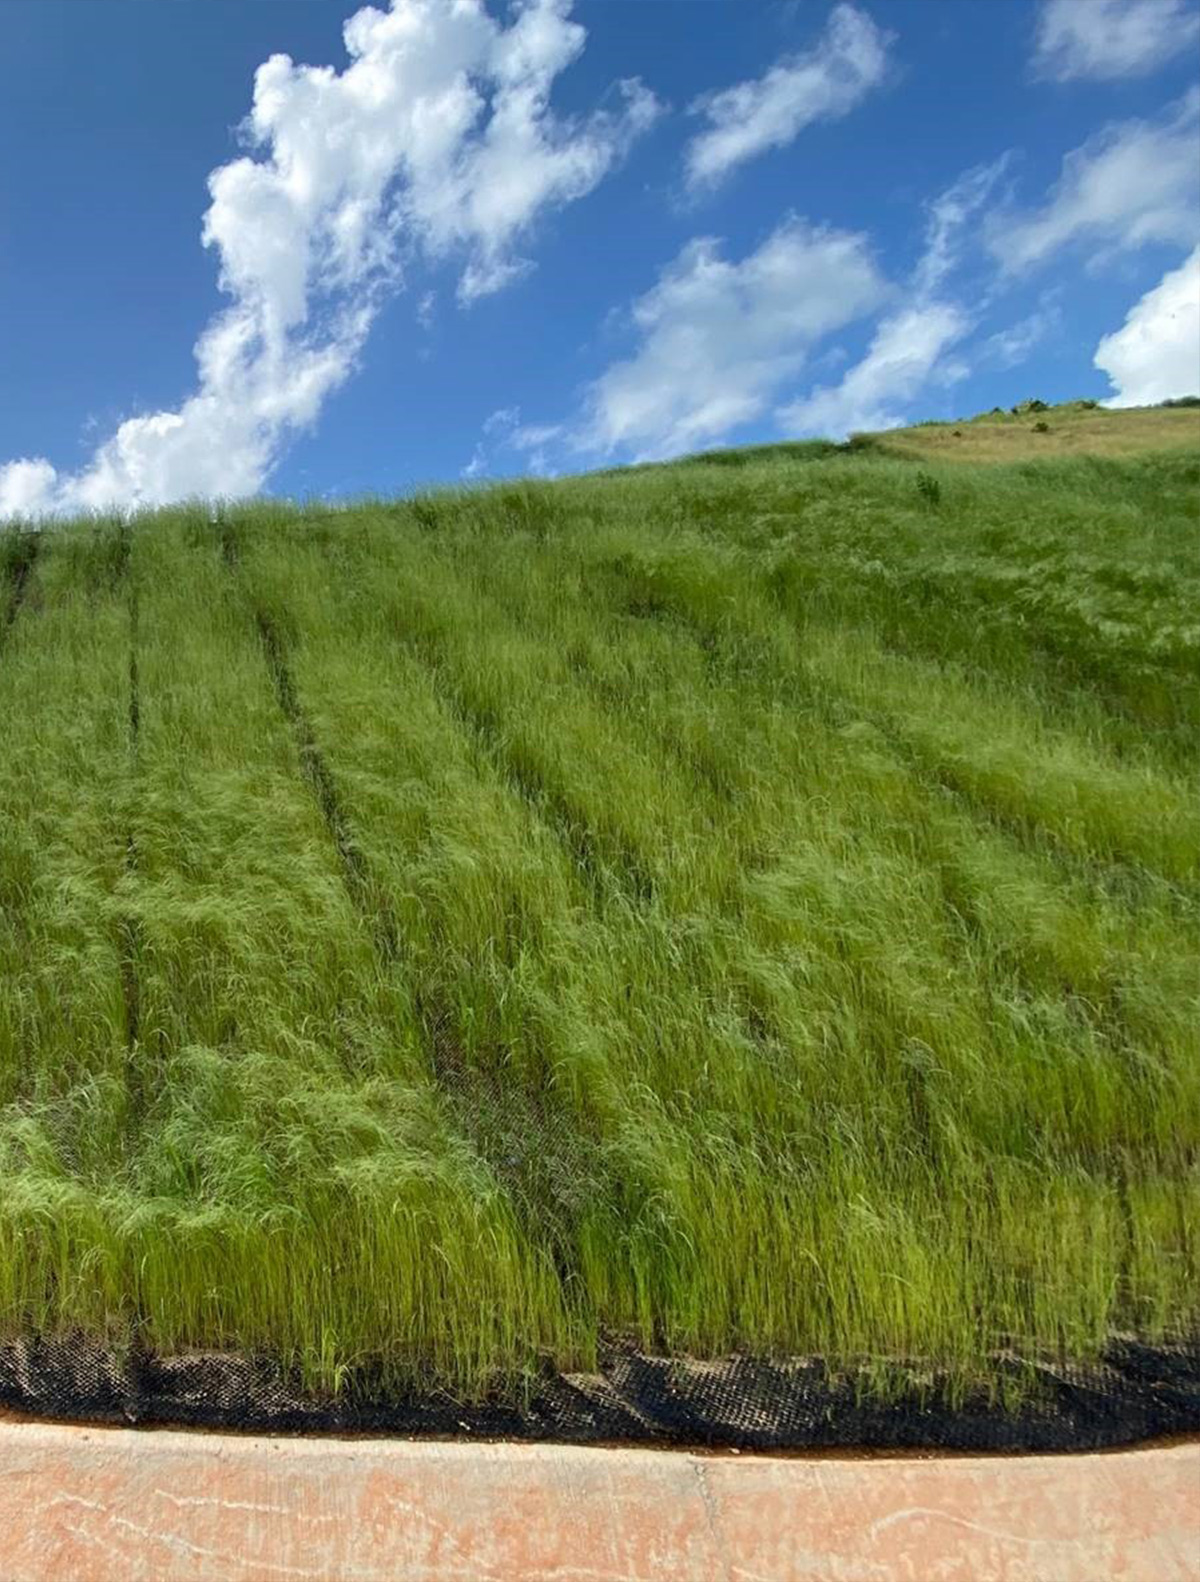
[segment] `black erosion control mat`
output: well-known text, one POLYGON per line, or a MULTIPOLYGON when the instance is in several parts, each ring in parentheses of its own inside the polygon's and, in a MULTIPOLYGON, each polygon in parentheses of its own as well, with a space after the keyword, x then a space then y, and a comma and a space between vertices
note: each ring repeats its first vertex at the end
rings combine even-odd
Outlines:
MULTIPOLYGON (((1129 1340, 1112 1343, 1100 1364, 1081 1371, 1040 1367, 1017 1407, 1002 1406, 995 1390, 963 1398, 935 1375, 889 1390, 885 1397, 867 1390, 868 1373, 832 1373, 819 1361, 768 1362, 739 1356, 711 1362, 659 1357, 615 1347, 605 1352, 600 1373, 572 1375, 547 1372, 516 1392, 479 1401, 462 1402, 434 1385, 407 1393, 385 1392, 363 1369, 336 1399, 304 1392, 268 1360, 213 1353, 164 1358, 133 1351, 119 1356, 87 1339, 16 1340, 0 1344, 0 1405, 53 1419, 136 1425, 172 1425, 276 1433, 370 1433, 467 1438, 503 1438, 574 1443, 616 1441, 761 1449, 877 1448, 961 1451, 1087 1451, 1200 1431, 1200 1344, 1150 1348, 1129 1340)), ((995 1378, 1029 1372, 1027 1363, 997 1358, 995 1378)))

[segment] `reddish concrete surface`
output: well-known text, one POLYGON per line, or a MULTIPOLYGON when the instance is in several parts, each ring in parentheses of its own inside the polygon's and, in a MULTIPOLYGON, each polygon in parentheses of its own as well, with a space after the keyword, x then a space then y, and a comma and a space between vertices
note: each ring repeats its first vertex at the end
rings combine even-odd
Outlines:
POLYGON ((772 1582, 1196 1582, 1200 1577, 1200 1445, 1097 1456, 995 1459, 804 1459, 530 1445, 267 1439, 159 1431, 133 1431, 0 1422, 0 1578, 7 1582, 256 1582, 295 1578, 358 1582, 772 1582))

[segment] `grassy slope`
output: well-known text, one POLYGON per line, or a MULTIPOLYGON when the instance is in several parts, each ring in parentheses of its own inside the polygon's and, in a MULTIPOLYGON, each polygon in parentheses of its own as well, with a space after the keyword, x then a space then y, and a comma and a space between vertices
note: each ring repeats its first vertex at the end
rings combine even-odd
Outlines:
POLYGON ((0 985, 0 1321, 6 1329, 81 1324, 121 1339, 136 1324, 157 1347, 257 1345, 283 1354, 327 1386, 368 1357, 403 1377, 429 1365, 468 1390, 543 1355, 586 1365, 606 1328, 672 1348, 934 1358, 968 1377, 996 1345, 1086 1358, 1115 1330, 1154 1337, 1195 1327, 1200 1276, 1200 877, 1197 459, 1190 455, 943 469, 934 505, 903 460, 791 450, 328 513, 251 506, 214 525, 195 511, 0 538, 0 985))
POLYGON ((1044 457, 1093 456, 1124 457, 1179 448, 1200 449, 1200 407, 1109 409, 1074 401, 1034 412, 1025 404, 1018 410, 982 414, 967 421, 922 424, 872 436, 888 453, 912 459, 977 463, 1011 462, 1044 457))

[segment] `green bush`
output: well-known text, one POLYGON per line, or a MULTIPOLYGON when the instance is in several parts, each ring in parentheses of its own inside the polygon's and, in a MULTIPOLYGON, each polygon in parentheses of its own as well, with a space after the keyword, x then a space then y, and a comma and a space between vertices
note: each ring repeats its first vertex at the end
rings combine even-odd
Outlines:
POLYGON ((917 473, 916 484, 918 493, 927 504, 936 508, 941 502, 941 485, 937 478, 922 469, 917 473))

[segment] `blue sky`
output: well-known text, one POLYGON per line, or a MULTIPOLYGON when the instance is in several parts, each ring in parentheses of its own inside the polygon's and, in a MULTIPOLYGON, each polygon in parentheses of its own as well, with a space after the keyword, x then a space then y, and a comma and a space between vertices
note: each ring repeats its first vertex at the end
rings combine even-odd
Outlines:
POLYGON ((519 472, 560 472, 702 448, 960 415, 1035 395, 1050 401, 1088 395, 1130 405, 1200 390, 1200 0, 530 0, 399 0, 375 10, 319 0, 5 0, 0 22, 0 517, 262 491, 328 496, 519 472))

